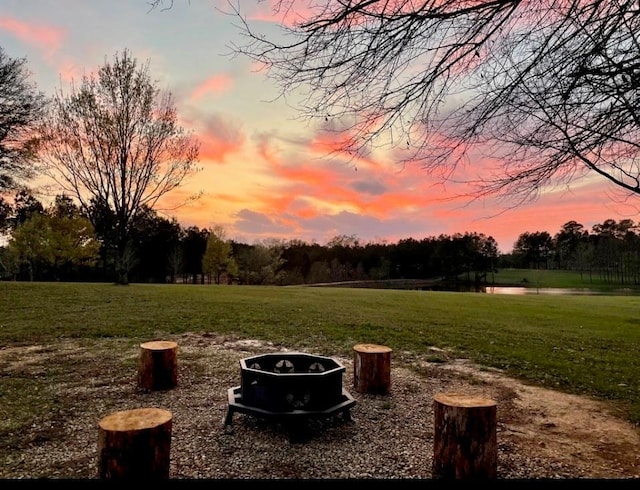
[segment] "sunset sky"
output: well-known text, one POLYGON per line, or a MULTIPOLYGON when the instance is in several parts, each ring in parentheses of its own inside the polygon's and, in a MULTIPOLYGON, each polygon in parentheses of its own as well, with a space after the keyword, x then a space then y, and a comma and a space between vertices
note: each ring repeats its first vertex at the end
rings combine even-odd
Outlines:
MULTIPOLYGON (((241 41, 235 18, 220 10, 229 10, 226 0, 176 0, 170 11, 152 10, 146 0, 2 0, 0 7, 0 44, 9 57, 24 58, 38 88, 48 95, 80 79, 126 49, 141 62, 149 61, 151 75, 160 88, 173 92, 182 126, 193 131, 201 143, 199 166, 203 169, 162 202, 168 216, 175 216, 183 227, 223 225, 228 237, 250 244, 266 238, 296 239, 323 244, 336 235, 356 235, 362 243, 385 240, 391 244, 408 237, 418 239, 446 234, 477 232, 496 238, 501 252, 509 252, 518 236, 524 232, 548 231, 553 236, 567 221, 576 220, 590 231, 592 226, 609 218, 639 220, 637 201, 623 203, 616 190, 599 177, 573 183, 571 187, 545 195, 535 203, 508 209, 509 203, 456 197, 471 189, 442 185, 417 166, 400 167, 391 150, 379 152, 357 166, 344 159, 327 157, 325 144, 329 135, 325 128, 297 120, 295 111, 281 100, 272 100, 279 94, 276 86, 247 59, 230 56, 229 43, 241 41), (204 193, 196 202, 171 210, 171 205, 200 190, 204 193)), ((271 21, 269 2, 241 1, 242 10, 266 29, 271 21)))

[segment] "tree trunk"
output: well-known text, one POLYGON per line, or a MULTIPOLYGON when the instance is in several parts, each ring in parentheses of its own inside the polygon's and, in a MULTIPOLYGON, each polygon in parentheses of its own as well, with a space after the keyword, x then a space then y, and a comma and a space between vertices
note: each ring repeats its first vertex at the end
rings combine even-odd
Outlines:
POLYGON ((169 411, 157 408, 140 408, 112 413, 99 421, 98 455, 98 470, 100 479, 165 479, 169 478, 172 423, 172 415, 169 411))
POLYGON ((354 387, 356 391, 363 393, 381 394, 385 395, 389 393, 391 384, 390 368, 391 366, 391 355, 392 349, 386 346, 371 344, 358 344, 353 347, 354 353, 354 387))
POLYGON ((444 479, 492 479, 496 477, 497 466, 496 403, 491 399, 476 397, 458 393, 439 393, 434 398, 434 442, 433 477, 444 479))
POLYGON ((125 263, 127 259, 123 256, 125 252, 118 251, 116 261, 115 274, 116 272, 116 285, 128 285, 129 281, 128 280, 128 270, 125 263))
POLYGON ((116 261, 115 265, 116 271, 116 284, 121 285, 128 285, 129 283, 128 272, 130 271, 134 252, 133 250, 133 246, 130 242, 127 234, 126 229, 119 229, 118 232, 119 237, 117 242, 116 261))

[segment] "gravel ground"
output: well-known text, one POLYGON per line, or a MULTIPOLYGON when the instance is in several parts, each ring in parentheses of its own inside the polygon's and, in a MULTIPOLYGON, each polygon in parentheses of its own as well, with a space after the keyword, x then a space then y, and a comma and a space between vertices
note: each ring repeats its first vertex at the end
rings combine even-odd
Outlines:
MULTIPOLYGON (((497 402, 498 479, 561 479, 640 478, 640 431, 613 417, 600 405, 584 399, 584 409, 571 397, 551 392, 558 403, 543 403, 540 394, 496 373, 480 371, 460 360, 442 364, 428 364, 405 353, 392 353, 392 392, 387 395, 365 395, 353 392, 352 359, 333 358, 345 366, 343 385, 356 400, 349 420, 341 415, 309 421, 297 432, 283 424, 244 413, 234 413, 230 427, 223 424, 228 408, 227 389, 240 384, 240 359, 281 349, 251 341, 234 341, 203 335, 192 334, 170 339, 178 341, 179 376, 178 387, 167 391, 147 392, 137 389, 135 372, 121 372, 108 363, 102 366, 96 362, 94 351, 78 343, 68 342, 53 351, 36 347, 0 349, 0 365, 7 376, 43 369, 58 356, 77 356, 79 366, 93 365, 93 373, 78 371, 79 378, 56 386, 58 403, 65 409, 33 424, 32 431, 23 436, 24 443, 1 457, 6 463, 0 470, 0 478, 40 478, 97 479, 97 421, 113 411, 144 407, 160 407, 173 412, 170 478, 182 479, 430 479, 433 453, 433 397, 439 392, 458 392, 491 398, 497 402), (600 423, 605 430, 599 433, 584 424, 600 423), (562 417, 561 407, 573 407, 562 417), (578 418, 578 410, 583 410, 585 419, 578 418)), ((133 360, 139 353, 123 344, 121 355, 133 360)))

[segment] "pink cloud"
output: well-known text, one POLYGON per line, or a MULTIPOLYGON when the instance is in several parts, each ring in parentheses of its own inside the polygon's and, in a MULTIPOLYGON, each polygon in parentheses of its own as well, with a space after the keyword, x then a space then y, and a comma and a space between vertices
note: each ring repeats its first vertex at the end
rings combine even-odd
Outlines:
POLYGON ((34 45, 48 53, 56 51, 61 44, 65 34, 59 29, 50 26, 44 25, 26 23, 14 18, 6 17, 0 17, 0 29, 8 32, 20 40, 30 45, 34 45))
POLYGON ((249 20, 284 24, 282 25, 289 26, 308 20, 314 15, 314 11, 317 11, 318 7, 305 2, 296 3, 295 1, 269 0, 263 0, 263 1, 252 3, 239 12, 249 20))
POLYGON ((82 66, 75 62, 70 59, 66 59, 61 63, 59 65, 59 71, 61 80, 63 80, 68 83, 75 82, 80 82, 85 74, 87 74, 87 70, 82 66))
POLYGON ((234 81, 228 74, 222 74, 220 75, 216 75, 204 81, 195 88, 191 95, 191 99, 196 100, 200 99, 210 93, 215 95, 219 95, 230 90, 234 86, 234 81))
POLYGON ((200 138, 201 143, 201 147, 199 156, 200 160, 205 160, 219 162, 224 162, 228 155, 240 151, 242 147, 242 138, 231 140, 210 133, 200 138))
POLYGON ((339 132, 320 132, 308 143, 308 150, 313 153, 322 154, 327 154, 342 155, 346 160, 353 157, 343 150, 351 143, 350 134, 339 132))
POLYGON ((198 131, 198 138, 201 143, 200 156, 200 160, 206 160, 220 162, 224 162, 228 155, 238 152, 243 149, 246 139, 245 135, 235 122, 226 120, 220 115, 210 116, 205 123, 204 131, 198 131))

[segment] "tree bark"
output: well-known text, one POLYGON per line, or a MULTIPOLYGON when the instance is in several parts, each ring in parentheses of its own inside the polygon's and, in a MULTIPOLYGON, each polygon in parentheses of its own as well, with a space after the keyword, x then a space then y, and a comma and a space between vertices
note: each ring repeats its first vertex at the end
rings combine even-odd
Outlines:
POLYGON ((140 408, 112 413, 99 421, 98 455, 98 470, 100 479, 169 479, 172 422, 172 415, 169 411, 157 408, 140 408))
POLYGON ((140 344, 140 358, 138 376, 138 384, 140 388, 151 391, 171 389, 177 386, 177 379, 178 375, 177 366, 177 343, 170 341, 152 341, 140 344))
POLYGON ((381 394, 385 395, 390 392, 391 382, 391 357, 392 349, 386 346, 373 344, 358 344, 353 347, 354 353, 354 387, 356 391, 363 393, 381 394))
POLYGON ((471 396, 459 393, 439 393, 434 398, 434 442, 433 477, 444 479, 495 479, 497 469, 496 402, 491 399, 471 396))

